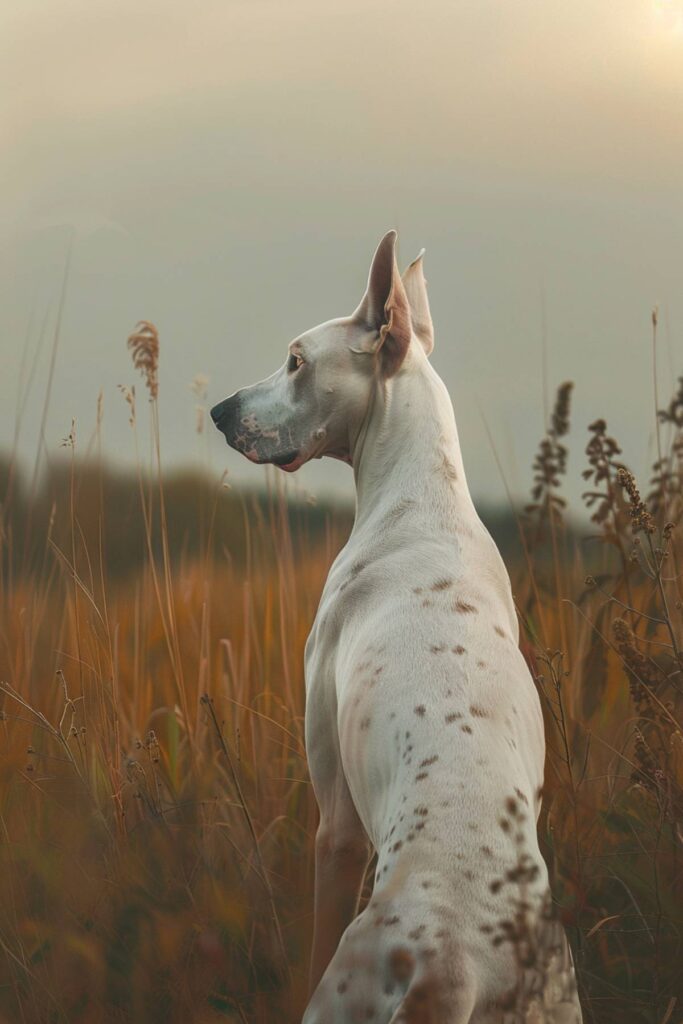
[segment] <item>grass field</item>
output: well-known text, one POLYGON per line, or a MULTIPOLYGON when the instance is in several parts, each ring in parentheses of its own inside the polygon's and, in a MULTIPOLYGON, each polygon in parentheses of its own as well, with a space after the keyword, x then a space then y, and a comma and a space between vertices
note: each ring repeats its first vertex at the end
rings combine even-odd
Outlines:
MULTIPOLYGON (((13 462, 4 474, 0 544, 0 1021, 199 1024, 210 1021, 295 1022, 303 1008, 312 920, 313 844, 317 816, 303 749, 303 647, 329 565, 348 532, 348 515, 290 506, 277 486, 260 499, 224 491, 221 482, 163 483, 152 391, 153 468, 135 480, 118 479, 95 460, 80 459, 73 434, 66 441, 70 462, 55 493, 23 485, 13 462)), ((562 439, 569 429, 570 388, 562 388, 536 458, 533 503, 520 519, 519 557, 509 566, 522 625, 523 649, 535 676, 546 712, 548 752, 540 841, 550 868, 557 910, 572 942, 587 1022, 659 1023, 683 1021, 682 949, 683 907, 683 809, 681 515, 683 504, 683 386, 660 418, 661 458, 645 503, 623 467, 626 461, 600 420, 588 429, 585 482, 596 538, 586 545, 567 529, 560 491, 567 468, 562 439)))

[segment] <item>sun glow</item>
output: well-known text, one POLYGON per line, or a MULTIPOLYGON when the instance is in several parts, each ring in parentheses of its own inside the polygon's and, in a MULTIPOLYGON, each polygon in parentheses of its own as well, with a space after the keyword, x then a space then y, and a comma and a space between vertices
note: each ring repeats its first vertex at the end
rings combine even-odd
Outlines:
POLYGON ((658 26, 661 30, 681 36, 683 39, 683 0, 654 0, 654 11, 658 26))

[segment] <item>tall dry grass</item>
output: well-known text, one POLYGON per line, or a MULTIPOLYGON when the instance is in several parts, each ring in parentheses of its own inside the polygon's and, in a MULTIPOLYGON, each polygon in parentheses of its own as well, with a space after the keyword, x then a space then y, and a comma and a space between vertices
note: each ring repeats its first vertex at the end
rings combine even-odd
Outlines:
MULTIPOLYGON (((311 928, 312 852, 316 815, 303 748, 303 648, 327 569, 348 528, 342 519, 312 533, 309 520, 293 518, 276 488, 264 499, 221 504, 220 483, 197 511, 198 546, 173 543, 173 512, 162 472, 154 339, 144 323, 131 346, 150 387, 153 462, 150 474, 140 469, 136 498, 139 553, 123 574, 112 564, 107 524, 121 512, 79 456, 75 431, 65 439, 71 462, 68 481, 47 518, 12 515, 19 491, 15 472, 5 490, 0 553, 0 1019, 9 1022, 131 1022, 296 1021, 303 1005, 311 928), (241 518, 241 531, 217 547, 214 539, 223 514, 241 518)), ((595 539, 580 547, 567 527, 561 486, 569 467, 563 440, 570 428, 570 387, 564 386, 535 459, 533 501, 520 521, 521 557, 511 569, 526 653, 541 694, 547 718, 548 754, 541 840, 552 874, 556 907, 572 941, 587 1021, 662 1024, 683 1020, 681 977, 683 790, 680 523, 683 494, 683 386, 661 414, 660 454, 645 501, 602 420, 590 425, 584 474, 595 539)), ((138 430, 138 397, 127 390, 133 432, 138 430)))

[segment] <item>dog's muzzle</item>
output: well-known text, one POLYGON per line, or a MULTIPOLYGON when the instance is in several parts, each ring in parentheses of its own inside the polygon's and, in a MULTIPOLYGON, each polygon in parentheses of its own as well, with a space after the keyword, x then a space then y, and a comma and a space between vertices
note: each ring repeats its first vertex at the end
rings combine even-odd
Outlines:
POLYGON ((210 414, 215 425, 224 435, 228 444, 252 462, 259 464, 270 463, 288 471, 298 468, 300 451, 292 448, 281 451, 273 450, 272 440, 268 436, 264 438, 261 432, 253 424, 250 428, 240 419, 241 407, 239 394, 236 393, 212 408, 210 414))

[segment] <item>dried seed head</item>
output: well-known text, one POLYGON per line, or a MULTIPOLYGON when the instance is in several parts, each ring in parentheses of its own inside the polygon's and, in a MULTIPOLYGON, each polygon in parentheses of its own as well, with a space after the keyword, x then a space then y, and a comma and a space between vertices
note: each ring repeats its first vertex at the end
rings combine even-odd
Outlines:
POLYGON ((655 533, 655 526, 653 518, 641 496, 637 486, 635 478, 630 471, 622 467, 618 470, 617 475, 618 482, 626 492, 630 501, 629 512, 632 522, 633 533, 642 532, 650 534, 655 533))
POLYGON ((207 397, 207 391, 209 382, 209 378, 206 374, 198 373, 193 379, 190 385, 191 390, 198 401, 205 401, 207 397))
POLYGON ((129 388, 123 385, 118 385, 118 388, 124 396, 124 399, 129 406, 130 411, 129 418, 129 422, 132 427, 135 423, 136 418, 135 413, 135 388, 133 387, 129 388))
POLYGON ((132 354, 134 366, 142 375, 144 379, 152 400, 156 399, 158 395, 159 336, 156 327, 149 321, 140 321, 137 325, 136 330, 129 336, 127 344, 132 354))
POLYGON ((75 447, 75 442, 76 438, 75 433, 75 421, 73 418, 71 421, 71 428, 69 433, 60 443, 60 447, 69 447, 73 450, 75 447))
POLYGON ((566 435, 569 430, 570 399, 573 386, 573 382, 564 382, 558 389, 551 420, 552 426, 551 433, 555 438, 566 435))

